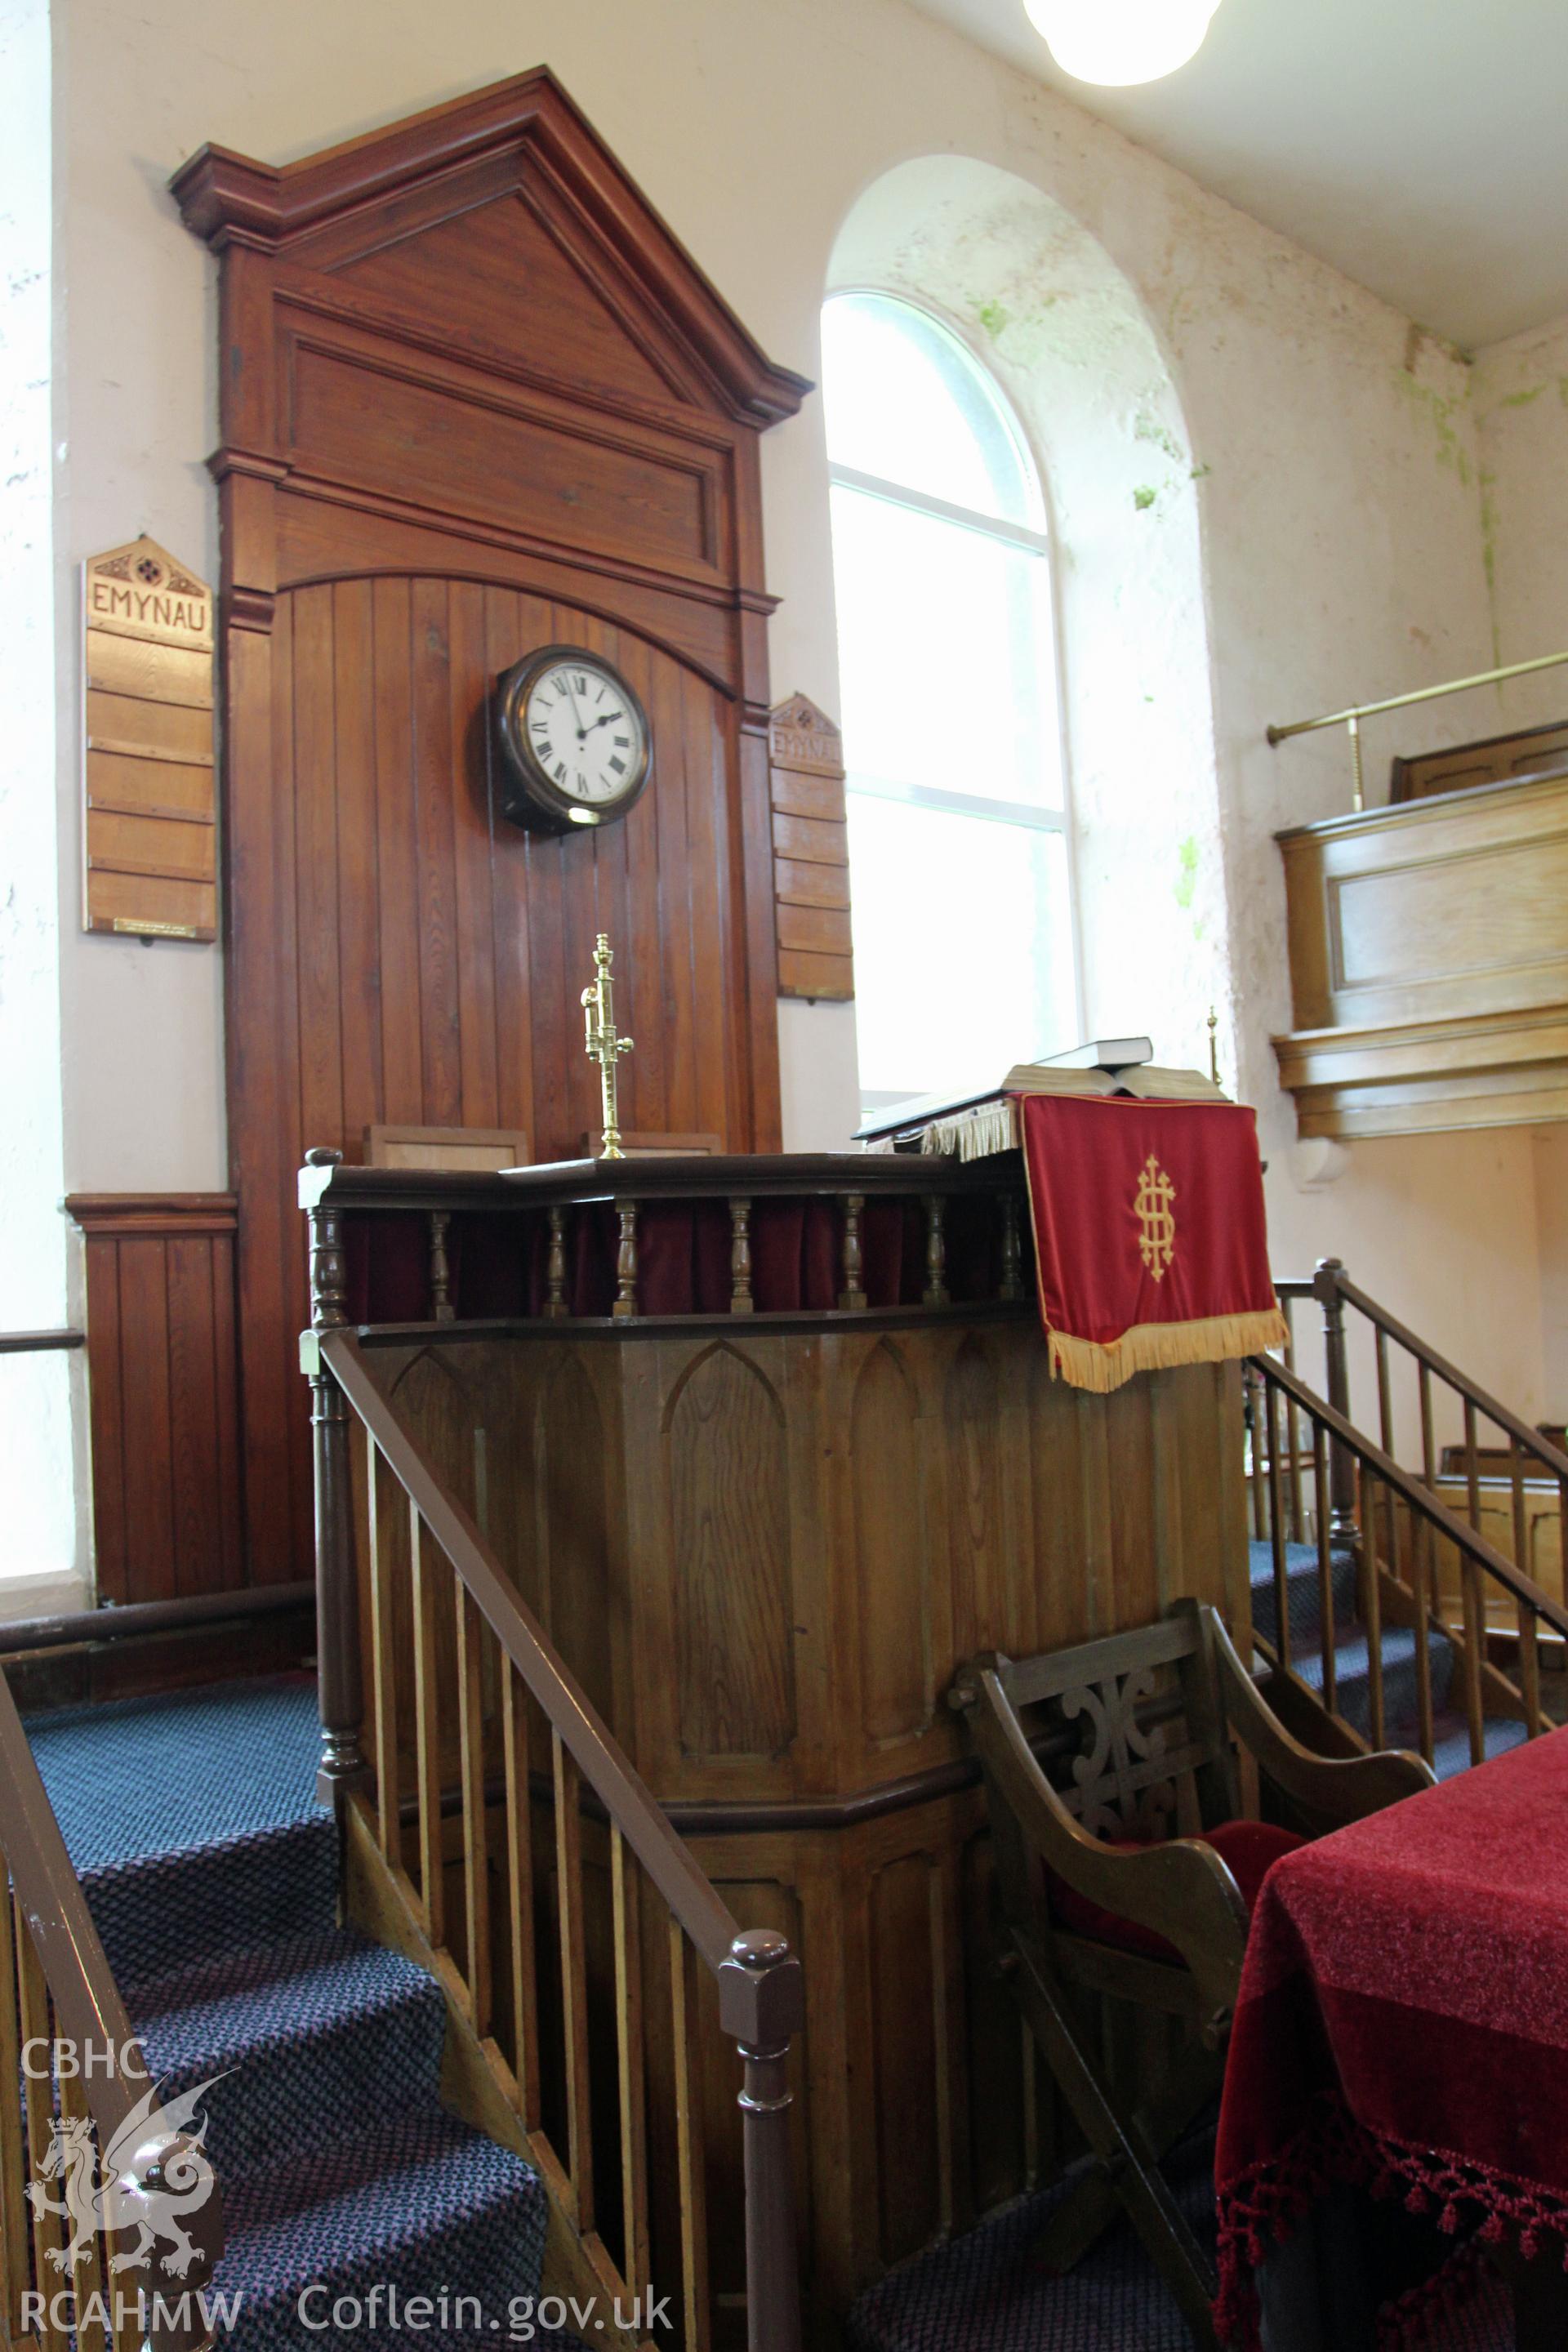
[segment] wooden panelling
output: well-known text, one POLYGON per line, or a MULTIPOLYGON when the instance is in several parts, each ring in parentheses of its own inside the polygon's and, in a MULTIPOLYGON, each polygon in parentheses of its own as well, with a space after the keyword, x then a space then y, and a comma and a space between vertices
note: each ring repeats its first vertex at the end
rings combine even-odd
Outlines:
MULTIPOLYGON (((984 1643, 1020 1654, 1150 1621, 1184 1592, 1218 1603, 1244 1645, 1251 1636, 1238 1368, 1203 1365, 1141 1378, 1107 1398, 1053 1382, 1033 1307, 902 1318, 889 1329, 757 1328, 717 1344, 710 1329, 631 1324, 370 1346, 364 1359, 457 1492, 468 1497, 481 1426, 492 1539, 528 1601, 542 1612, 655 1796, 668 1806, 739 1918, 784 1930, 805 1969, 806 2028, 795 2048, 801 2222, 824 2344, 853 2296, 886 2269, 1056 2170, 1073 2152, 992 1960, 984 1808, 946 1694, 960 1659, 984 1643)), ((700 2158, 716 2286, 733 2294, 742 2280, 735 2074, 705 1977, 696 1990, 700 2158)), ((653 2275, 678 2279, 671 2050, 656 2041, 647 2062, 653 2275)), ((669 2016, 668 1940, 653 1905, 644 1910, 645 2014, 669 2016)), ((609 1946, 589 1916, 590 1981, 603 1982, 609 1946)), ((455 1844, 447 1891, 456 1911, 463 1887, 455 1844)))
POLYGON ((783 1405, 756 1363, 721 1343, 698 1356, 672 1400, 666 1423, 671 1553, 676 1563, 677 1671, 681 1748, 693 1758, 775 1757, 786 1749, 795 1735, 793 1639, 788 1583, 789 1503, 783 1405))
POLYGON ((85 1236, 92 1493, 98 1598, 121 1602, 188 1596, 244 1583, 235 1325, 235 1202, 230 1195, 73 1196, 65 1204, 85 1236))
POLYGON ((366 1359, 460 1496, 473 1494, 474 1428, 484 1426, 492 1538, 528 1601, 577 1648, 575 1670, 603 1675, 608 1641, 611 1727, 662 1801, 753 1804, 865 1792, 960 1759, 963 1741, 943 1696, 962 1659, 984 1646, 1022 1654, 1147 1622, 1184 1593, 1215 1602, 1243 1643, 1250 1634, 1237 1367, 1202 1365, 1142 1377, 1104 1398, 1052 1381, 1032 1308, 970 1322, 962 1314, 880 1332, 749 1329, 743 1342, 645 1325, 494 1340, 451 1336, 434 1348, 376 1345, 366 1359), (438 1360, 450 1372, 427 1391, 410 1389, 407 1368, 438 1360))
POLYGON ((293 1356, 306 1291, 293 1175, 307 1146, 358 1150, 371 1125, 520 1128, 540 1159, 568 1156, 599 1110, 575 1007, 600 929, 616 945, 619 1008, 637 1050, 621 1076, 627 1128, 718 1135, 731 1150, 779 1147, 773 883, 765 751, 767 707, 758 437, 810 388, 767 361, 547 72, 536 71, 281 170, 208 148, 175 178, 185 222, 221 253, 223 584, 228 1110, 237 1194, 249 1538, 262 1573, 301 1573, 309 1559, 310 1507, 306 1398, 293 1356), (625 822, 571 839, 521 834, 497 814, 488 701, 500 670, 552 641, 602 653, 623 669, 650 713, 654 782, 625 822))
POLYGON ((1559 722, 1410 758, 1395 757, 1391 764, 1389 801, 1395 803, 1568 768, 1568 722, 1559 722))
POLYGON ((853 1581, 858 1613, 867 1737, 876 1743, 918 1734, 931 1720, 936 1701, 931 1675, 931 1561, 924 1513, 924 1481, 918 1393, 890 1338, 870 1350, 855 1382, 849 1444, 854 1528, 853 1581))
POLYGON ((848 999, 854 994, 845 777, 839 729, 808 698, 795 693, 773 709, 770 728, 771 793, 780 994, 848 999))
POLYGON ((1568 775, 1561 774, 1421 798, 1282 833, 1295 1029, 1274 1041, 1283 1085, 1296 1095, 1301 1133, 1347 1137, 1559 1119, 1568 1108, 1568 926, 1562 912, 1568 878, 1568 775))

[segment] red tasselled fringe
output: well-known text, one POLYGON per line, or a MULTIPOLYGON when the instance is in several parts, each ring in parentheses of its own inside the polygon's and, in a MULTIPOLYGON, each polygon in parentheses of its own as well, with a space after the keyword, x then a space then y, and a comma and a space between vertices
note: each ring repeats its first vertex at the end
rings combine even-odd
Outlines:
POLYGON ((1445 2234, 1473 2233, 1426 2282, 1384 2306, 1379 2316, 1377 2352, 1408 2352, 1429 2340, 1438 2318, 1472 2298, 1485 2277, 1484 2248, 1510 2241, 1526 2260, 1553 2252, 1568 2271, 1568 2197, 1446 2150, 1415 2147, 1356 2125, 1336 2095, 1324 2095, 1308 2123, 1278 2155, 1249 2168, 1217 2189, 1220 2290, 1215 2306, 1216 2333, 1232 2352, 1259 2352, 1259 2310, 1254 2275, 1272 2243, 1287 2240, 1310 2209, 1342 2182, 1363 2189, 1377 2200, 1398 2196, 1412 2213, 1435 2211, 1445 2234))

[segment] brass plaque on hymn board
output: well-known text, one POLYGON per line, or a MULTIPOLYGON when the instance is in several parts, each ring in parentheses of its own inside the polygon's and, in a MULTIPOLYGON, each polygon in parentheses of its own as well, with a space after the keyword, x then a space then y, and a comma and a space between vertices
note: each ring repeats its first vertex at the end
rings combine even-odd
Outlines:
POLYGON ((210 942, 216 937, 213 592, 146 536, 88 560, 84 566, 85 929, 210 942))

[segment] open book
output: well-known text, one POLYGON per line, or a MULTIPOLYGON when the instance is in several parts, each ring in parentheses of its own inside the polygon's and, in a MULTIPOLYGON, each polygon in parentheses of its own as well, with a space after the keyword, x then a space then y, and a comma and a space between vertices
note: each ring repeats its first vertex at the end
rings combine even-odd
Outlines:
MULTIPOLYGON (((1020 1093, 1103 1097, 1122 1093, 1152 1100, 1225 1102, 1227 1098, 1213 1078, 1195 1069, 1165 1067, 1145 1061, 1109 1067, 1103 1059, 1085 1067, 1079 1055, 1089 1049, 1076 1049, 1071 1057, 1014 1065, 997 1082, 955 1094, 932 1095, 886 1107, 863 1124, 855 1139, 866 1143, 915 1135, 937 1123, 1020 1093)), ((1148 1041, 1113 1041, 1118 1046, 1148 1041)))

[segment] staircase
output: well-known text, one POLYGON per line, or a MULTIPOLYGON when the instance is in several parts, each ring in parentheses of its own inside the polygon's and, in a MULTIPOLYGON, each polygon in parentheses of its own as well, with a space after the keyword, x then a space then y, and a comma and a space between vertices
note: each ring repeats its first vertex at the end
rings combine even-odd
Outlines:
MULTIPOLYGON (((1373 1727, 1373 1645, 1375 1637, 1382 1668, 1384 1746, 1416 1748, 1422 1746, 1417 1666, 1418 1634, 1413 1627, 1380 1625, 1374 1636, 1357 1613, 1357 1570, 1353 1552, 1343 1544, 1330 1546, 1332 1640, 1325 1664, 1321 1568, 1316 1546, 1288 1542, 1284 1547, 1287 1612, 1295 1671, 1320 1699, 1332 1689, 1334 1716, 1370 1746, 1373 1727)), ((1470 1736, 1462 1708, 1455 1704, 1456 1654, 1448 1637, 1429 1622, 1425 1633, 1434 1729, 1431 1763, 1440 1780, 1471 1764, 1470 1736)), ((1254 1633, 1278 1654, 1279 1613, 1272 1544, 1256 1538, 1249 1546, 1254 1633)), ((1500 1715, 1482 1715, 1483 1754, 1489 1759, 1521 1744, 1528 1735, 1525 1722, 1500 1715)))
MULTIPOLYGON (((206 2147, 222 2185, 226 2242, 213 2287, 238 2314, 220 2339, 237 2352, 289 2352, 325 2341, 402 2343, 394 2314, 425 2295, 436 2323, 417 2339, 436 2348, 501 2339, 539 2298, 547 2200, 533 2168, 446 2110, 439 2091, 447 2005, 426 1972, 336 1921, 336 1835, 331 1816, 311 1800, 320 1730, 314 1681, 302 1677, 127 1701, 33 1718, 27 1732, 71 1860, 164 2105, 205 2084, 206 2147), (341 2298, 384 2323, 335 2332, 317 2325, 341 2298)), ((531 2341, 561 2345, 574 2340, 541 2331, 531 2341)))

